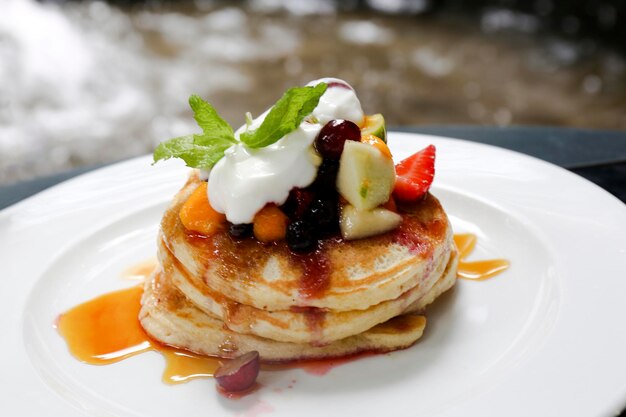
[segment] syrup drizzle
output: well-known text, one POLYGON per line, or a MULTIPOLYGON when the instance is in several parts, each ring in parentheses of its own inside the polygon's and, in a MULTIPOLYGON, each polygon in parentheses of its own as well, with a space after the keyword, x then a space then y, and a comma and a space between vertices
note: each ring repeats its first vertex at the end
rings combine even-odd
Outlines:
POLYGON ((473 252, 476 245, 477 237, 472 234, 454 234, 454 240, 459 252, 459 261, 457 271, 457 278, 479 281, 486 280, 495 276, 507 269, 510 265, 509 261, 502 259, 496 259, 476 261, 469 262, 464 260, 473 252))
POLYGON ((212 377, 222 363, 227 360, 199 355, 191 352, 171 347, 163 347, 158 350, 164 357, 166 361, 166 366, 162 377, 162 381, 167 384, 176 384, 185 383, 193 379, 208 378, 212 377))
POLYGON ((73 356, 85 363, 96 365, 111 364, 147 351, 156 351, 165 357, 166 365, 162 380, 168 384, 179 384, 193 379, 211 377, 224 360, 205 356, 161 344, 151 339, 142 328, 138 318, 141 306, 140 301, 143 291, 142 285, 106 294, 81 304, 62 314, 59 318, 56 325, 59 332, 64 337, 73 356))
MULTIPOLYGON (((226 359, 205 356, 159 343, 151 339, 143 329, 138 319, 143 291, 142 284, 125 289, 108 293, 81 304, 60 315, 55 325, 65 340, 72 355, 82 362, 95 365, 111 364, 148 351, 159 352, 164 358, 166 364, 162 379, 165 384, 180 384, 195 379, 212 377, 217 369, 226 359)), ((509 267, 508 260, 498 259, 469 262, 463 260, 474 250, 476 243, 476 236, 471 234, 460 234, 453 236, 459 252, 458 278, 482 281, 496 275, 509 267)), ((311 374, 324 375, 335 367, 373 353, 363 353, 342 358, 298 362, 293 364, 279 365, 278 369, 287 369, 300 368, 311 374)), ((156 261, 150 260, 129 268, 124 272, 123 277, 131 279, 148 278, 156 265, 156 261)), ((317 282, 313 281, 313 285, 306 285, 308 295, 314 296, 325 287, 317 282)), ((265 365, 264 369, 277 369, 277 365, 265 365)), ((391 330, 402 332, 403 328, 398 327, 391 330)))

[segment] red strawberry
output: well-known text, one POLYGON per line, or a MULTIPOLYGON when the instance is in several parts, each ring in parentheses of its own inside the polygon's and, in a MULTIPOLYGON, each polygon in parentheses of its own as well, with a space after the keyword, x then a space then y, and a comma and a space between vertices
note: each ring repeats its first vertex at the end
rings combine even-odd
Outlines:
POLYGON ((435 156, 436 150, 434 144, 429 146, 398 163, 395 167, 396 171, 396 180, 393 193, 396 199, 407 202, 417 200, 427 193, 433 181, 435 172, 435 156))

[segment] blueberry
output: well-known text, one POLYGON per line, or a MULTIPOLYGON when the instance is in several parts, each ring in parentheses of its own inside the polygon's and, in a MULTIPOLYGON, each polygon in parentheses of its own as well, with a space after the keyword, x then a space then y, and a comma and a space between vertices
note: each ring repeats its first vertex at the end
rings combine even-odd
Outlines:
POLYGON ((286 239, 288 246, 293 252, 308 252, 314 250, 317 246, 317 240, 315 236, 315 230, 312 223, 307 220, 297 220, 290 223, 287 228, 286 239))
POLYGON ((339 226, 338 211, 338 196, 335 192, 334 194, 328 194, 314 200, 311 206, 308 214, 308 218, 311 224, 314 224, 318 237, 324 237, 330 235, 338 231, 339 226))
POLYGON ((314 196, 313 192, 310 190, 298 188, 292 189, 286 202, 281 207, 282 211, 291 219, 300 219, 308 210, 314 196))
POLYGON ((336 180, 339 167, 339 162, 337 161, 324 159, 322 163, 318 168, 317 175, 311 188, 319 192, 336 192, 336 180))
POLYGON ((233 237, 239 239, 247 238, 252 235, 253 227, 252 223, 235 224, 229 223, 229 234, 233 237))

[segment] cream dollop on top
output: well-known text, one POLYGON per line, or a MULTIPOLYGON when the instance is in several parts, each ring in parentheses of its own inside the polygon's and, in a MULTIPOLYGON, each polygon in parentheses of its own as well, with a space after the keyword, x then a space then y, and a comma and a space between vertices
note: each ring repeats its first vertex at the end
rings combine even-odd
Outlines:
MULTIPOLYGON (((313 144, 322 126, 332 119, 345 119, 361 125, 364 115, 359 101, 353 89, 345 81, 334 78, 323 78, 306 84, 310 86, 323 82, 330 84, 312 113, 313 118, 305 118, 298 128, 271 145, 253 150, 242 143, 237 144, 226 150, 224 157, 218 161, 209 173, 208 180, 208 196, 211 206, 217 211, 225 214, 227 220, 234 224, 251 223, 256 213, 269 203, 283 204, 294 187, 304 188, 314 181, 321 158, 314 149, 313 144)), ((260 126, 269 109, 252 122, 249 127, 242 126, 235 133, 236 138, 247 129, 255 129, 260 126)))

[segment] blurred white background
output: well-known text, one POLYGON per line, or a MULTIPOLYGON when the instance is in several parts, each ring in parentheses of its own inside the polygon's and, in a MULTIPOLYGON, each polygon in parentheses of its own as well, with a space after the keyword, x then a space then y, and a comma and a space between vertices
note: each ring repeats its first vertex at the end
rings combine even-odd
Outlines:
MULTIPOLYGON (((159 141, 197 129, 186 104, 189 94, 196 93, 208 99, 231 124, 241 125, 245 111, 257 114, 274 102, 286 88, 323 76, 338 76, 355 85, 367 113, 383 112, 389 125, 480 124, 505 126, 524 124, 616 129, 626 129, 626 60, 616 45, 579 30, 586 21, 565 14, 555 28, 550 1, 536 1, 532 11, 500 5, 508 2, 485 2, 476 14, 452 7, 440 9, 429 1, 381 0, 342 2, 281 0, 166 2, 120 2, 112 4, 101 1, 39 2, 32 0, 0 0, 0 185, 80 166, 112 161, 150 152, 159 141)), ((596 18, 608 25, 617 25, 620 10, 602 9, 596 18)))

